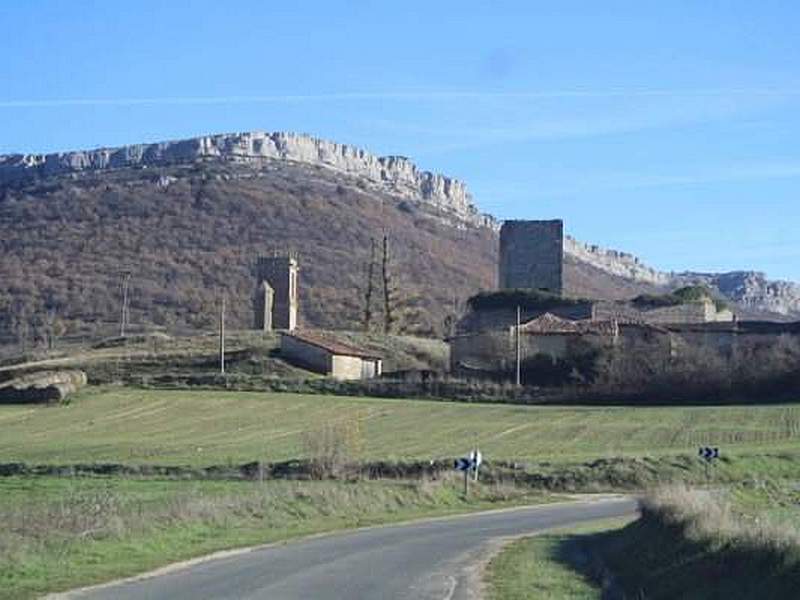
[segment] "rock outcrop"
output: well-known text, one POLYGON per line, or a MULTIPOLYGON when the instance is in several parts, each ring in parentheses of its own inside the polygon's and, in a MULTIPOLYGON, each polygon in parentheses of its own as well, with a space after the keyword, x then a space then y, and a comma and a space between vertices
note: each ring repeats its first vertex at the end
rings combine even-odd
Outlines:
POLYGON ((675 276, 678 281, 688 281, 692 283, 703 283, 717 289, 726 297, 733 301, 746 312, 769 313, 790 318, 800 318, 800 284, 786 281, 774 280, 769 280, 764 273, 751 271, 735 271, 721 274, 683 273, 675 276))
POLYGON ((46 154, 17 154, 0 156, 0 185, 33 177, 45 177, 91 170, 102 170, 142 166, 171 165, 206 160, 219 160, 258 164, 272 160, 285 160, 314 165, 349 174, 368 181, 386 191, 408 198, 425 201, 473 225, 493 227, 495 219, 479 213, 464 183, 455 179, 419 169, 407 158, 400 156, 379 157, 355 147, 314 138, 310 136, 290 133, 245 132, 241 133, 213 135, 183 140, 80 151, 46 154))
POLYGON ((637 257, 628 253, 607 249, 594 245, 588 245, 571 238, 565 238, 565 255, 606 273, 632 281, 670 289, 688 285, 703 284, 715 289, 723 296, 735 303, 743 314, 762 316, 766 314, 789 318, 800 318, 800 284, 785 281, 769 280, 764 273, 749 271, 736 271, 724 273, 705 273, 689 272, 677 273, 660 271, 645 264, 637 257))
POLYGON ((605 272, 620 277, 657 286, 668 286, 672 281, 672 275, 657 270, 642 263, 638 257, 628 253, 603 248, 599 246, 586 244, 567 236, 564 243, 564 250, 566 254, 605 272))

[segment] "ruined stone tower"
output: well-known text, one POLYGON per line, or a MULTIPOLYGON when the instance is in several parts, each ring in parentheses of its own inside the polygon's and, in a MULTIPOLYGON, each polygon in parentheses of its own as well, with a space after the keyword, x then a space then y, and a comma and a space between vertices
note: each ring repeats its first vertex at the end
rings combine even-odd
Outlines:
POLYGON ((298 261, 295 253, 287 253, 258 258, 256 269, 257 285, 255 308, 255 327, 261 330, 282 329, 291 331, 295 329, 297 324, 298 304, 298 261), (267 322, 268 303, 271 304, 271 320, 267 322), (262 286, 264 282, 268 283, 267 287, 262 286))
POLYGON ((258 285, 254 297, 254 329, 261 331, 272 331, 273 325, 274 290, 265 279, 258 285))
POLYGON ((537 221, 513 220, 503 222, 500 234, 499 285, 500 289, 525 288, 545 291, 559 295, 563 294, 563 255, 564 251, 563 220, 537 221))

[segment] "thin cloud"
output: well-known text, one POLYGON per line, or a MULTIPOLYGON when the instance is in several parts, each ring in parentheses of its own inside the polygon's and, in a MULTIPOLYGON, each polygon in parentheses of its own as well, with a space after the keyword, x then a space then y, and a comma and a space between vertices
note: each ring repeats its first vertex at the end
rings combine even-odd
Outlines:
POLYGON ((581 195, 588 192, 645 189, 702 185, 776 179, 792 179, 800 177, 800 161, 777 161, 768 163, 737 163, 693 172, 672 174, 604 173, 593 174, 585 172, 581 173, 581 184, 547 189, 539 187, 533 192, 536 196, 549 198, 581 195))
POLYGON ((581 98, 636 98, 659 97, 785 97, 800 96, 800 89, 772 88, 744 88, 740 89, 691 89, 685 90, 653 89, 567 90, 507 92, 463 91, 366 92, 344 93, 255 95, 235 96, 165 97, 129 98, 81 98, 0 100, 0 108, 42 108, 100 106, 192 105, 236 104, 257 103, 285 103, 363 101, 422 101, 493 100, 500 99, 521 100, 581 98))

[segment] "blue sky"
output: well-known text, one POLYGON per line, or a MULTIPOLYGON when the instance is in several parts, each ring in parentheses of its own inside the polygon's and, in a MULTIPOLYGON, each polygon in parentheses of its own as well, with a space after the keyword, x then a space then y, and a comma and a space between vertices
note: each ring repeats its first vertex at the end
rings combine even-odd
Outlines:
POLYGON ((652 265, 669 270, 761 269, 773 277, 800 280, 800 35, 800 4, 785 1, 555 2, 201 2, 93 2, 77 0, 0 3, 0 53, 0 153, 68 150, 254 129, 299 131, 363 147, 376 153, 409 155, 419 166, 466 180, 480 208, 501 218, 565 218, 567 230, 580 239, 636 253, 652 265))

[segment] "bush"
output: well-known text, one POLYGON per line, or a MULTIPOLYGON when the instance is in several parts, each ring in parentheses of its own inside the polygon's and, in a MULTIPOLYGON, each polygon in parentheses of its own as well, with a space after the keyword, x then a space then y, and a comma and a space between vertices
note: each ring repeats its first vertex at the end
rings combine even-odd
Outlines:
POLYGON ((312 478, 317 479, 337 478, 347 474, 347 470, 360 456, 363 450, 363 439, 359 419, 356 417, 349 420, 336 423, 329 423, 318 430, 304 433, 303 438, 304 449, 310 460, 312 478))
POLYGON ((481 292, 469 298, 468 305, 473 310, 514 309, 519 306, 522 310, 545 310, 553 308, 576 306, 590 302, 590 300, 575 298, 567 298, 547 292, 530 289, 509 289, 489 292, 481 292))
POLYGON ((667 401, 714 402, 766 399, 773 402, 790 394, 795 394, 800 382, 800 340, 785 336, 766 342, 738 343, 736 351, 732 356, 706 348, 691 346, 680 347, 676 352, 667 352, 665 348, 646 343, 634 344, 606 356, 602 371, 601 385, 623 394, 635 394, 657 402, 667 401))
POLYGON ((601 535, 593 544, 592 552, 602 555, 606 568, 613 574, 618 588, 641 598, 738 598, 743 599, 796 598, 800 583, 800 536, 795 528, 770 526, 767 522, 745 521, 718 492, 691 490, 679 485, 654 491, 641 503, 641 519, 622 529, 601 535))
POLYGON ((700 302, 706 299, 710 300, 714 303, 715 307, 718 312, 729 308, 728 304, 723 300, 716 296, 710 288, 702 285, 696 285, 692 286, 687 286, 677 289, 670 293, 664 294, 641 294, 633 299, 631 303, 640 308, 659 308, 700 302))

